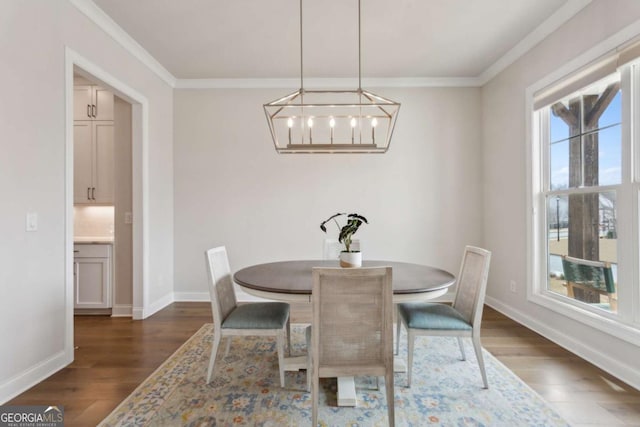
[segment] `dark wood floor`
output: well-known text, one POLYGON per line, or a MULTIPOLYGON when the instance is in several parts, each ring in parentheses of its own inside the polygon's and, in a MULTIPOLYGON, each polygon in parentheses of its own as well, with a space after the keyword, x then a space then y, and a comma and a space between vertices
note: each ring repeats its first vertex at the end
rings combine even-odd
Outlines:
MULTIPOLYGON (((83 316, 75 318, 75 343, 77 347, 74 363, 6 404, 12 405, 62 405, 65 409, 65 426, 94 426, 103 419, 172 353, 205 323, 212 322, 209 303, 175 303, 142 322, 123 318, 83 316)), ((640 392, 632 388, 542 337, 487 307, 483 318, 482 337, 484 347, 545 398, 574 426, 640 426, 640 392)), ((292 322, 307 322, 310 318, 308 307, 294 305, 292 312, 292 322)))

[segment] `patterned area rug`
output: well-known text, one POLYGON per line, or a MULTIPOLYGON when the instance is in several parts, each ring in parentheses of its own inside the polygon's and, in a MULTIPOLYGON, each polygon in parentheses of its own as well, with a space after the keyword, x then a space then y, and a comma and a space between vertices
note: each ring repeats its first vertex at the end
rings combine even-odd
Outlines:
MULTIPOLYGON (((205 383, 212 338, 212 324, 206 324, 149 377, 102 422, 102 426, 311 426, 311 395, 305 392, 306 371, 286 373, 286 389, 280 388, 274 339, 254 337, 237 337, 233 339, 229 355, 223 358, 226 342, 221 343, 212 384, 205 383)), ((467 361, 459 361, 459 350, 455 338, 419 337, 416 342, 412 388, 406 388, 406 374, 398 373, 395 377, 396 426, 569 426, 566 422, 547 405, 545 401, 485 350, 485 361, 490 389, 484 389, 471 343, 466 343, 467 361)), ((380 390, 375 390, 375 379, 365 378, 356 380, 358 407, 336 407, 336 379, 321 379, 319 422, 324 426, 387 426, 387 418, 384 380, 380 378, 380 390)), ((294 354, 304 353, 304 328, 292 327, 292 345, 294 354)), ((401 355, 406 358, 406 338, 403 331, 401 355)))

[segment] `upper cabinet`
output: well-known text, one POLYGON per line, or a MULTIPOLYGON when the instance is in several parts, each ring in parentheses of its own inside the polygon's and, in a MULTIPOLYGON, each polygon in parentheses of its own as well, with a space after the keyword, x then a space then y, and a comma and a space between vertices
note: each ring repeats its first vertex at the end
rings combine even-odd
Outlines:
POLYGON ((74 204, 114 204, 114 140, 113 121, 74 121, 74 204))
POLYGON ((74 85, 74 204, 99 204, 108 205, 114 203, 114 95, 99 85, 74 85))
POLYGON ((96 85, 79 85, 74 87, 74 120, 113 120, 114 95, 106 89, 96 85))

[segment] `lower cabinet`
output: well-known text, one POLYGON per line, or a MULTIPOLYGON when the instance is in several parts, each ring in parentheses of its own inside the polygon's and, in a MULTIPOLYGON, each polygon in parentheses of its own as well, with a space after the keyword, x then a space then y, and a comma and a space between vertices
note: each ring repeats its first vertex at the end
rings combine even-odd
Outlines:
POLYGON ((74 247, 74 308, 79 309, 99 309, 112 307, 111 297, 112 291, 112 244, 76 244, 74 247))

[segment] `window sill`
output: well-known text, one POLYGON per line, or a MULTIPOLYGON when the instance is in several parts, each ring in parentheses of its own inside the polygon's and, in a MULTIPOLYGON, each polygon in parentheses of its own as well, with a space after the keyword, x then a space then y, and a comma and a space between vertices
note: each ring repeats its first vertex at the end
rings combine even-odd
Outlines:
POLYGON ((566 297, 546 292, 539 294, 530 294, 528 300, 546 308, 583 324, 599 330, 607 334, 640 347, 640 325, 626 324, 615 318, 605 313, 601 314, 568 302, 566 297))

